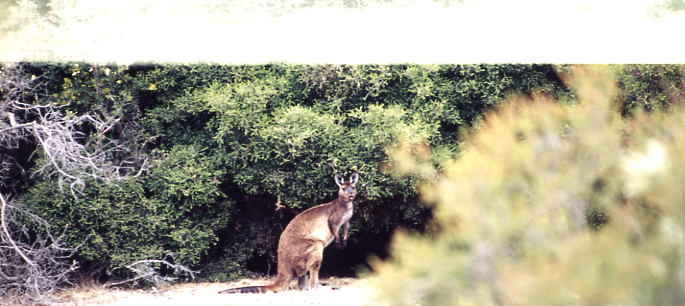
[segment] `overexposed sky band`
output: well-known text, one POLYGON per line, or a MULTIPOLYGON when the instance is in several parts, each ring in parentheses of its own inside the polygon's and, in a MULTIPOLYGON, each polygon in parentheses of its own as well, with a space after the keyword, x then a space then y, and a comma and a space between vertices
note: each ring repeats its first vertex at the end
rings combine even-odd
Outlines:
POLYGON ((43 14, 27 0, 20 0, 17 5, 6 6, 6 21, 0 21, 0 61, 46 60, 131 63, 136 62, 210 62, 234 64, 250 64, 274 62, 309 63, 497 63, 685 63, 685 11, 673 11, 662 8, 664 3, 677 0, 594 1, 586 0, 509 0, 420 1, 344 0, 332 2, 309 0, 256 1, 238 0, 201 0, 191 1, 169 0, 51 0, 49 14, 43 14))

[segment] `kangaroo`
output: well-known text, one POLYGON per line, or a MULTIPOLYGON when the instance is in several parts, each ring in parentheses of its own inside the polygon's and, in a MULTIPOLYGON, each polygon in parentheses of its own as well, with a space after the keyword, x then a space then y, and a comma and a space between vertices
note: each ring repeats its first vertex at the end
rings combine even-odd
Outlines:
POLYGON ((356 195, 356 190, 355 186, 359 178, 358 173, 352 173, 347 183, 341 175, 335 174, 334 179, 339 188, 338 198, 328 203, 319 205, 308 209, 293 218, 282 233, 279 239, 277 254, 277 274, 275 282, 270 285, 232 288, 221 291, 218 293, 252 293, 277 292, 288 288, 290 282, 294 277, 298 277, 298 287, 305 290, 317 288, 319 281, 318 276, 323 257, 323 249, 335 240, 336 248, 341 249, 345 247, 348 239, 349 221, 353 213, 353 201, 356 195), (341 226, 343 230, 342 239, 339 233, 341 226))

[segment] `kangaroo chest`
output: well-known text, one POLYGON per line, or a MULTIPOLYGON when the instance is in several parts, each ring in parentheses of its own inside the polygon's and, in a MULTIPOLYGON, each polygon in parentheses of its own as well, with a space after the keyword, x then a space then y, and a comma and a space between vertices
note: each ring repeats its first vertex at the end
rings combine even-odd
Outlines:
POLYGON ((353 214, 353 209, 354 208, 350 207, 344 213, 341 218, 341 222, 340 222, 339 226, 349 221, 353 214))
POLYGON ((349 221, 353 214, 353 206, 352 202, 348 202, 346 208, 342 213, 337 221, 335 225, 336 228, 338 228, 343 224, 349 221))

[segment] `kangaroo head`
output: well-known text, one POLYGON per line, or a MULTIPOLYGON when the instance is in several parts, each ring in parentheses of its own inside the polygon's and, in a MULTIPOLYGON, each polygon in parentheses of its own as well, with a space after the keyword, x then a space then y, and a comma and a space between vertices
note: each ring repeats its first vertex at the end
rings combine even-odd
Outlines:
POLYGON ((357 173, 352 173, 350 176, 349 181, 345 181, 344 177, 338 174, 335 174, 335 181, 339 188, 339 199, 345 202, 353 201, 356 195, 356 188, 355 186, 358 180, 359 176, 357 173))

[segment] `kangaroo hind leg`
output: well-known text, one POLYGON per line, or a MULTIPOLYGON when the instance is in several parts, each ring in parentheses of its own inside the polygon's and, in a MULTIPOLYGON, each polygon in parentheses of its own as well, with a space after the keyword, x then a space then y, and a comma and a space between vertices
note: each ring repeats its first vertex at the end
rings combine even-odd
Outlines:
POLYGON ((319 283, 319 271, 321 263, 321 261, 319 261, 312 265, 312 266, 310 270, 309 282, 309 286, 311 289, 315 289, 318 287, 319 283))
POLYGON ((321 265, 323 257, 323 246, 320 245, 318 249, 310 254, 310 257, 308 261, 309 283, 309 288, 314 289, 318 288, 319 282, 319 272, 321 265))
POLYGON ((298 285, 299 289, 303 290, 307 290, 310 289, 309 284, 310 281, 309 280, 310 276, 308 272, 305 273, 305 274, 298 277, 298 285))

